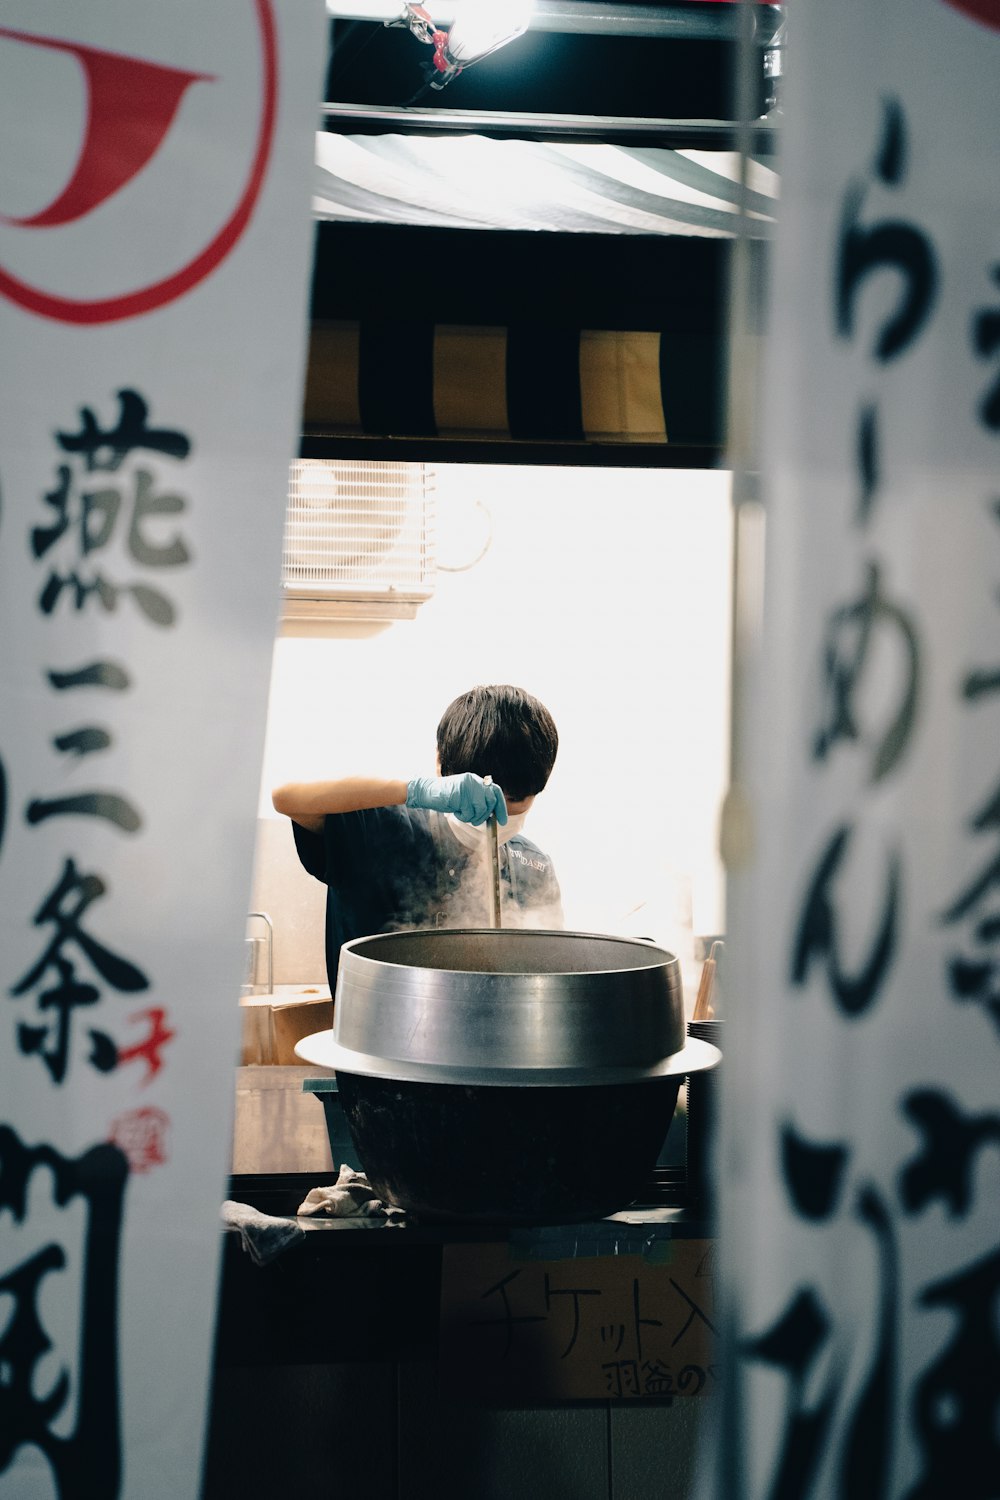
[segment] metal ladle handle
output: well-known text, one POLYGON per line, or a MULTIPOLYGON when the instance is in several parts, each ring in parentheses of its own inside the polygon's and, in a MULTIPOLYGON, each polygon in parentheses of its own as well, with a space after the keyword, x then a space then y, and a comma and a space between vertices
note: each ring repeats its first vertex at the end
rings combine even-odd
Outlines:
MULTIPOLYGON (((490 927, 498 930, 501 926, 501 898, 498 829, 496 814, 492 813, 487 821, 489 851, 490 909, 490 927)), ((485 784, 492 785, 492 777, 487 775, 484 779, 485 784)))

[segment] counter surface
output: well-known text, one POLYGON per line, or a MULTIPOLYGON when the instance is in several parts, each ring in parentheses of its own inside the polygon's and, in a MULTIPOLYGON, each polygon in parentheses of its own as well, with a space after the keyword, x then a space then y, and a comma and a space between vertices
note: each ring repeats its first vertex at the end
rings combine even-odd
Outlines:
MULTIPOLYGON (((701 1212, 684 1199, 683 1173, 658 1169, 643 1200, 606 1219, 590 1223, 543 1225, 417 1222, 404 1218, 297 1219, 306 1234, 268 1265, 259 1268, 243 1250, 237 1230, 225 1231, 217 1358, 221 1364, 300 1364, 408 1358, 437 1358, 443 1257, 449 1246, 506 1245, 514 1261, 585 1260, 590 1257, 638 1256, 651 1262, 662 1260, 672 1239, 708 1240, 714 1231, 701 1212)), ((232 1176, 228 1196, 277 1217, 292 1217, 310 1188, 335 1183, 336 1173, 232 1176)))

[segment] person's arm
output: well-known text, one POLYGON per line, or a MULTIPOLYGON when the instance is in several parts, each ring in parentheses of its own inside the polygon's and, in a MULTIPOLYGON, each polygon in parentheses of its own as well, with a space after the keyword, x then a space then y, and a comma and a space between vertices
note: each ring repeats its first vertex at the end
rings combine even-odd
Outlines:
POLYGON ((408 784, 405 780, 354 776, 334 780, 311 782, 289 782, 275 789, 272 794, 272 802, 275 809, 310 831, 319 832, 328 813, 344 813, 405 804, 408 784))
POLYGON ((352 812, 390 806, 405 806, 452 813, 462 821, 480 825, 494 812, 500 825, 507 823, 507 809, 502 789, 470 772, 446 777, 421 777, 403 780, 354 776, 328 781, 286 784, 275 789, 271 796, 274 808, 311 832, 320 832, 327 814, 352 812))

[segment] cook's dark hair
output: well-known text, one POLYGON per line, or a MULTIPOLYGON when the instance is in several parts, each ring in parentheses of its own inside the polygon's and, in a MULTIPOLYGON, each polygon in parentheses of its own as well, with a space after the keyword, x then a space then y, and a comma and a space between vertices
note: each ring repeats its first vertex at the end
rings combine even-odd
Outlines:
POLYGON ((508 685, 476 686, 455 699, 443 713, 437 729, 437 746, 442 776, 470 771, 491 778, 502 788, 508 802, 518 802, 543 790, 555 763, 559 737, 551 714, 540 701, 519 687, 508 685))

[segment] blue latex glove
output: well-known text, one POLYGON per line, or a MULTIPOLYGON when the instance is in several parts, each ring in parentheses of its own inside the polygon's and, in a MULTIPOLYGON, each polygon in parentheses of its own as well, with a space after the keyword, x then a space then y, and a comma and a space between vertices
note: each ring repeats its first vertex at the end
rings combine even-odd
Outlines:
POLYGON ((430 777, 412 779, 407 784, 406 807, 453 813, 460 821, 477 826, 484 824, 492 813, 496 814, 498 824, 507 824, 508 816, 504 795, 500 787, 472 773, 463 773, 440 778, 430 777))

